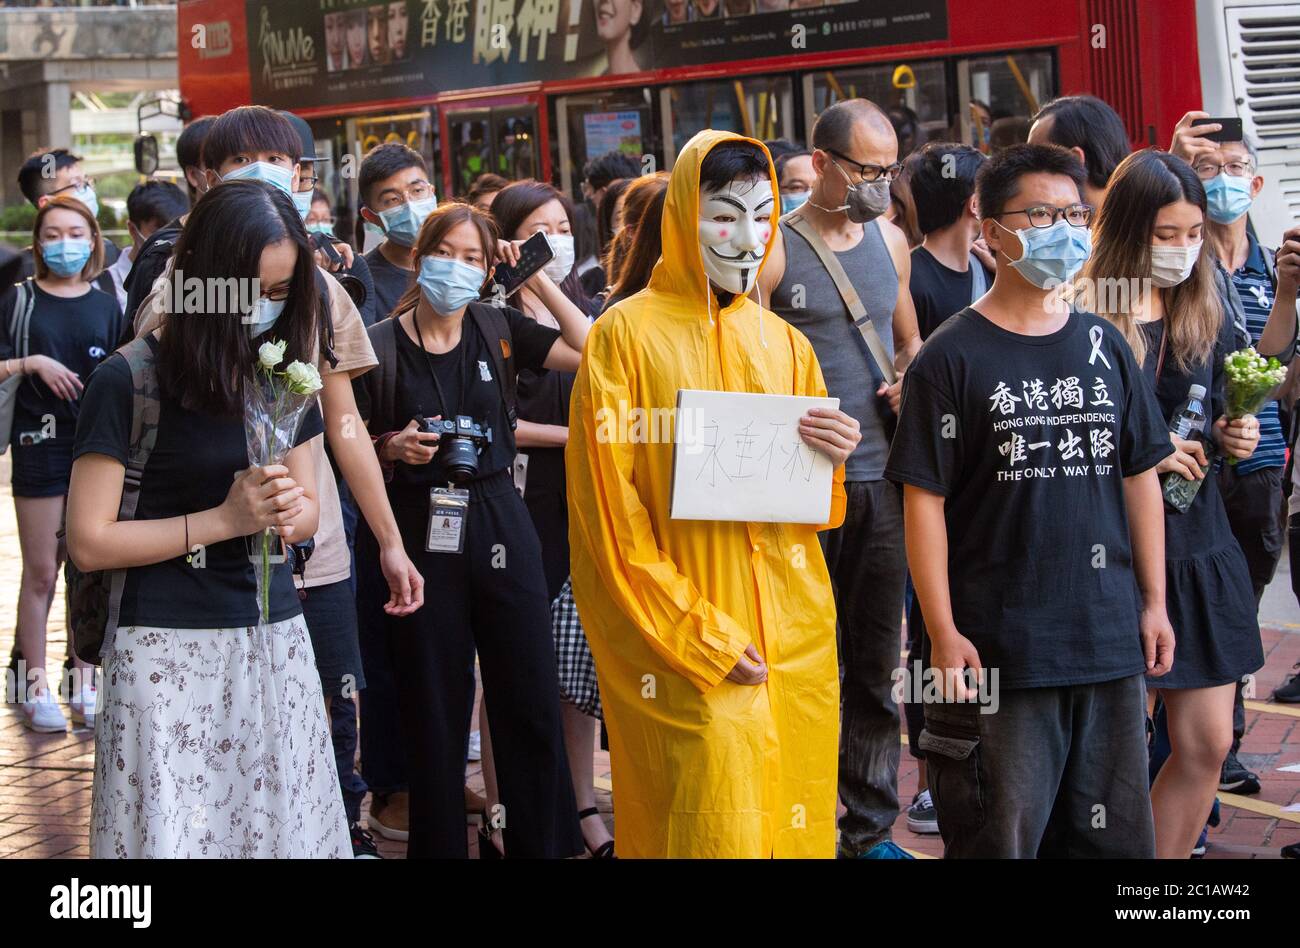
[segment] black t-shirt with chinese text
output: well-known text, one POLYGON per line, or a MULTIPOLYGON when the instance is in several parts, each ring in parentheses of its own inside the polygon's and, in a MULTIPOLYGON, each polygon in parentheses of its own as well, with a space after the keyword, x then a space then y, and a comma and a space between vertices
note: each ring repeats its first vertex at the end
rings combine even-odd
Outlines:
POLYGON ((941 325, 924 345, 905 376, 899 422, 885 477, 944 496, 948 539, 949 586, 956 629, 976 646, 984 668, 998 668, 1001 687, 1057 686, 1105 681, 1140 673, 1145 669, 1139 635, 1140 599, 1134 574, 1123 481, 1154 466, 1172 450, 1159 406, 1119 331, 1093 314, 1073 313, 1062 329, 1045 336, 1020 335, 997 326, 969 307, 941 325))
MULTIPOLYGON (((446 420, 465 414, 492 432, 492 443, 484 447, 478 459, 479 478, 512 468, 516 448, 500 381, 495 378, 495 365, 475 321, 467 316, 463 321, 461 341, 446 354, 426 353, 408 333, 405 319, 395 327, 397 362, 394 423, 401 427, 411 418, 430 418, 439 414, 446 420)), ((501 310, 507 322, 516 371, 539 370, 560 335, 559 330, 541 325, 510 306, 501 310)), ((430 486, 446 486, 448 479, 439 450, 430 464, 415 466, 397 462, 389 487, 393 502, 418 507, 427 503, 430 486)), ((364 384, 353 383, 362 417, 369 417, 369 393, 364 384)))
MULTIPOLYGON (((127 571, 119 625, 193 629, 252 627, 258 623, 257 588, 250 553, 256 549, 257 537, 240 537, 213 544, 204 549, 201 569, 187 562, 179 550, 185 545, 182 531, 177 529, 177 557, 127 571)), ((135 520, 165 519, 215 508, 226 499, 235 474, 249 465, 241 417, 219 418, 184 409, 177 400, 162 393, 157 439, 144 471, 135 520)), ((114 355, 93 373, 83 397, 74 446, 74 457, 92 453, 105 455, 127 465, 133 414, 131 371, 124 358, 114 355)), ((288 562, 273 566, 270 621, 282 621, 302 613, 288 562)), ((294 444, 301 444, 324 431, 318 407, 309 408, 294 444)))
MULTIPOLYGON (((974 267, 982 265, 972 257, 969 269, 964 272, 955 271, 942 264, 925 247, 919 246, 911 251, 911 272, 909 286, 917 316, 919 334, 922 340, 928 339, 935 329, 950 317, 971 304, 974 267)), ((993 276, 984 268, 985 287, 992 286, 993 276)))

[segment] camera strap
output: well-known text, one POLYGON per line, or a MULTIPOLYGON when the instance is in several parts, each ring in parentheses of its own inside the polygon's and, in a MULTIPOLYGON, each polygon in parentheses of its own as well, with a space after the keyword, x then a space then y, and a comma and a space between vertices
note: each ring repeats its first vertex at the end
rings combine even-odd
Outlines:
MULTIPOLYGON (((448 402, 430 358, 431 354, 424 346, 416 311, 411 310, 413 324, 420 349, 429 372, 439 401, 440 414, 445 421, 448 417, 448 402)), ((457 345, 461 374, 461 400, 456 413, 460 413, 466 400, 466 389, 469 379, 467 352, 468 348, 465 337, 466 329, 464 321, 462 321, 462 337, 457 345)), ((454 420, 455 412, 450 416, 454 420)))

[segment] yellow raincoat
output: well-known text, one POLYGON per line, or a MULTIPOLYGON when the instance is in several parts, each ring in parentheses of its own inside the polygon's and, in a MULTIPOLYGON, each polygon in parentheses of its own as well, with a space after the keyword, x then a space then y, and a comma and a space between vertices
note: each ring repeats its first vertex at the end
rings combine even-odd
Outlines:
MULTIPOLYGON (((574 598, 595 660, 610 742, 616 815, 616 851, 623 857, 834 857, 839 703, 834 602, 815 526, 670 520, 669 505, 673 449, 670 437, 653 444, 659 425, 636 426, 637 410, 673 409, 680 388, 820 396, 827 394, 813 348, 799 331, 743 296, 719 312, 704 272, 698 238, 700 164, 712 147, 741 136, 706 129, 681 151, 671 176, 662 223, 663 252, 647 288, 604 313, 590 332, 573 395, 566 457, 574 598), (754 687, 723 680, 752 641, 770 667, 767 682, 754 687)), ((830 528, 844 516, 843 467, 834 479, 830 528)), ((768 160, 774 195, 778 183, 768 160)))

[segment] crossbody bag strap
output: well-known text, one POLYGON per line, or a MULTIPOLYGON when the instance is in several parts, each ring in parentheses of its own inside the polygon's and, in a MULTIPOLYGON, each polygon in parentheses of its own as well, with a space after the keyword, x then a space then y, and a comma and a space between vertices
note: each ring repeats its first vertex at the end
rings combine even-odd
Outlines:
POLYGON ((897 375, 889 354, 856 290, 839 260, 826 244, 820 235, 797 210, 780 219, 806 240, 826 269, 848 309, 850 318, 861 334, 877 367, 887 384, 892 385, 897 381, 897 375))

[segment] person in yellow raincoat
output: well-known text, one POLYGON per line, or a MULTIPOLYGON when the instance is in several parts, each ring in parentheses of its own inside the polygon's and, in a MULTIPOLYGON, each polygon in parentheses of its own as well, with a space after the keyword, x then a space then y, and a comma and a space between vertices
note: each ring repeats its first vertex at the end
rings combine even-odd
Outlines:
POLYGON ((800 434, 836 464, 830 522, 824 526, 669 519, 673 439, 644 420, 674 408, 680 388, 824 397, 827 391, 812 347, 801 333, 747 297, 775 234, 776 178, 769 154, 759 141, 706 129, 683 147, 671 176, 662 222, 663 252, 647 288, 602 314, 589 335, 573 394, 570 436, 566 450, 573 592, 595 662, 610 740, 616 815, 616 850, 621 857, 830 857, 834 856, 839 704, 834 601, 816 531, 838 526, 844 517, 843 462, 859 439, 856 420, 835 410, 804 417, 800 434))

